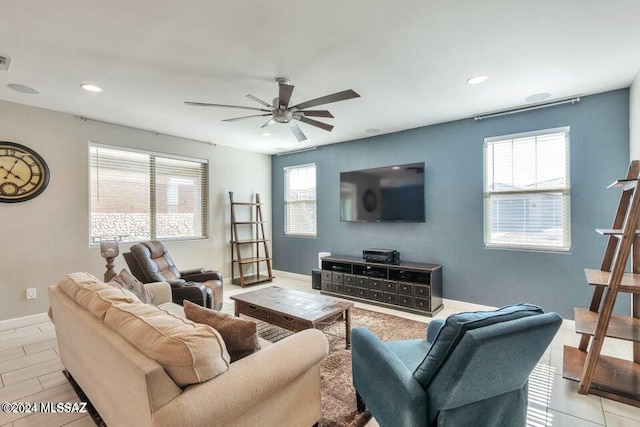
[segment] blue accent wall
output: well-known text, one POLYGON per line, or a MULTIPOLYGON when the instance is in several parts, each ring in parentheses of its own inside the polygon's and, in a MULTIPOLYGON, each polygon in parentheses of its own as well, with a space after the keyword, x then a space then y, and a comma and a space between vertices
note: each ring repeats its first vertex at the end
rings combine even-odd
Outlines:
MULTIPOLYGON (((573 307, 588 307, 593 289, 586 284, 583 268, 599 268, 606 241, 594 228, 610 228, 620 196, 619 190, 606 190, 607 185, 626 174, 629 161, 629 89, 622 89, 584 97, 577 104, 552 107, 479 121, 467 119, 321 147, 314 151, 272 157, 272 229, 274 269, 309 275, 312 268, 317 268, 317 255, 321 250, 344 255, 361 256, 362 249, 374 247, 400 250, 402 260, 443 264, 444 298, 495 306, 525 301, 541 305, 548 311, 556 311, 566 318, 573 318, 573 307), (483 138, 570 125, 571 243, 571 253, 555 253, 490 249, 484 248, 483 215, 483 138), (425 161, 425 189, 426 223, 362 223, 340 222, 339 172, 425 161), (314 162, 317 166, 317 238, 284 236, 283 167, 314 162)), ((630 299, 625 295, 619 297, 616 312, 628 312, 630 299)))

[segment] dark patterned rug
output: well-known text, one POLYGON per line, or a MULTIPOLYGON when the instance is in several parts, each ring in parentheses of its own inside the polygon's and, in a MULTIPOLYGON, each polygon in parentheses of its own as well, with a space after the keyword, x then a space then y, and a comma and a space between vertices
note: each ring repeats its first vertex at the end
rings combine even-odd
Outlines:
MULTIPOLYGON (((351 370, 351 352, 345 348, 345 330, 343 322, 337 322, 325 328, 324 332, 328 339, 330 347, 328 355, 321 364, 321 398, 322 412, 321 427, 362 427, 370 420, 371 414, 367 411, 361 414, 356 411, 355 392, 352 385, 351 370)), ((399 317, 367 310, 354 308, 351 315, 352 327, 363 326, 368 328, 384 341, 420 338, 425 337, 427 323, 410 320, 399 317)), ((259 334, 263 338, 273 342, 285 338, 293 333, 276 326, 257 321, 259 334)))

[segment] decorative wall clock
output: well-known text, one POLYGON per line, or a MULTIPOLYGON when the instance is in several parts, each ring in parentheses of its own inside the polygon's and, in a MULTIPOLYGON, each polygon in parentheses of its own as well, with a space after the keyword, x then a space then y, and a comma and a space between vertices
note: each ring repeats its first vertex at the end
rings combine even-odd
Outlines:
POLYGON ((39 154, 27 147, 16 143, 0 141, 0 202, 10 203, 20 202, 32 199, 42 193, 48 185, 50 176, 49 169, 45 161, 39 154))

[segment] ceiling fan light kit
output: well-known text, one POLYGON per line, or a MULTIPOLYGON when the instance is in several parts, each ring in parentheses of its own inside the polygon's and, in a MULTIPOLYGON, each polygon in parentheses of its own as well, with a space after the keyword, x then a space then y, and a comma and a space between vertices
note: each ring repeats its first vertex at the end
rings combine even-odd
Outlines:
POLYGON ((309 118, 314 117, 335 118, 328 110, 307 110, 309 108, 359 97, 361 96, 351 89, 317 98, 293 106, 289 105, 294 88, 286 78, 280 77, 275 79, 279 89, 278 96, 273 99, 272 105, 250 94, 245 96, 266 108, 247 107, 242 106, 185 101, 186 105, 199 106, 234 108, 243 109, 262 112, 262 113, 222 120, 228 122, 257 117, 270 117, 267 122, 263 124, 261 128, 269 127, 277 123, 286 123, 299 142, 308 139, 295 121, 298 121, 330 132, 335 126, 309 118))

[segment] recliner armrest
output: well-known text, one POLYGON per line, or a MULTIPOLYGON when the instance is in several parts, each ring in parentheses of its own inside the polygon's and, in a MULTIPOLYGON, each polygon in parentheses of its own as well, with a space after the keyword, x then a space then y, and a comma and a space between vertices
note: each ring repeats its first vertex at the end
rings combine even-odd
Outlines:
POLYGON ((145 288, 150 291, 153 295, 153 299, 152 303, 155 305, 159 305, 168 302, 172 302, 172 294, 171 285, 166 282, 153 282, 144 284, 145 288))
POLYGON ((180 272, 183 278, 188 281, 201 282, 205 282, 211 280, 218 280, 221 282, 223 281, 222 274, 218 271, 208 270, 210 271, 203 271, 195 273, 189 274, 186 272, 180 272))
POLYGON ((427 425, 427 396, 425 391, 415 379, 413 374, 391 350, 374 334, 366 328, 362 327, 353 328, 351 335, 352 365, 353 385, 367 406, 380 415, 376 415, 381 425, 394 425, 400 427, 427 425), (382 409, 392 407, 393 411, 382 409))
POLYGON ((193 268, 195 269, 181 270, 180 271, 181 276, 196 274, 205 272, 205 269, 203 268, 193 268))
POLYGON ((434 319, 429 322, 426 335, 426 340, 431 343, 433 343, 438 333, 447 320, 445 319, 434 319))

